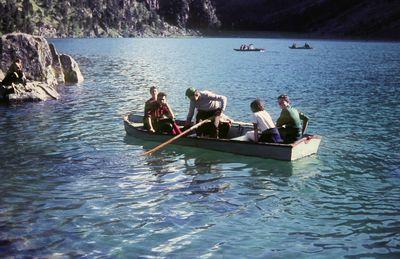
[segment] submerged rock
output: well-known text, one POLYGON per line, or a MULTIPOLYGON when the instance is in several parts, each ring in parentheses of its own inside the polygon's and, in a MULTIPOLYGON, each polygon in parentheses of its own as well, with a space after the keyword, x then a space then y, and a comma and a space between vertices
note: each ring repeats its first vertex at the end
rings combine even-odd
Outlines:
POLYGON ((8 92, 9 92, 8 96, 8 100, 11 102, 40 101, 51 99, 58 99, 59 95, 57 91, 51 86, 46 83, 36 81, 32 81, 27 83, 26 85, 20 84, 13 84, 7 87, 8 92))
POLYGON ((70 84, 83 82, 83 78, 78 65, 72 57, 58 53, 54 45, 48 43, 46 39, 42 37, 29 35, 24 33, 12 33, 1 36, 0 45, 0 70, 7 71, 10 65, 16 58, 21 58, 23 65, 23 71, 28 81, 27 85, 19 84, 13 84, 10 86, 2 87, 0 98, 8 99, 11 101, 32 101, 52 99, 57 99, 59 96, 56 90, 57 85, 66 83, 70 84))

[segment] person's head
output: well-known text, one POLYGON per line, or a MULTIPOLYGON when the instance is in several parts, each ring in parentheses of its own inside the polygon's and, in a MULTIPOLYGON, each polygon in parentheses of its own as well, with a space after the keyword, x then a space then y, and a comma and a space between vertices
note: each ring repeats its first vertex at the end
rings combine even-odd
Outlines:
POLYGON ((166 99, 167 95, 163 92, 159 92, 157 96, 157 102, 160 104, 164 104, 166 103, 166 99))
POLYGON ((278 97, 278 103, 279 105, 282 109, 287 107, 290 106, 290 100, 288 96, 289 95, 283 94, 279 96, 278 97))
POLYGON ((19 58, 15 58, 14 60, 14 64, 20 69, 22 70, 22 60, 19 58))
POLYGON ((252 101, 250 105, 251 110, 255 113, 256 112, 262 111, 264 110, 264 106, 260 99, 255 99, 257 100, 252 101))
POLYGON ((190 100, 197 101, 200 95, 200 92, 194 88, 192 87, 187 89, 185 94, 190 100))
POLYGON ((158 90, 156 86, 154 86, 150 87, 150 91, 149 89, 151 95, 153 99, 157 99, 158 90))

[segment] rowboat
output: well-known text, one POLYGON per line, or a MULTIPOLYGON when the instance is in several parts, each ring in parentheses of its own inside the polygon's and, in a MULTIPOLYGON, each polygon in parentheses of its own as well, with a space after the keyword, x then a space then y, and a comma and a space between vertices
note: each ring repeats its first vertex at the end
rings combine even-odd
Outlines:
MULTIPOLYGON (((194 134, 182 137, 176 140, 173 144, 213 150, 217 151, 226 152, 242 155, 265 158, 270 158, 280 160, 291 161, 315 154, 317 153, 321 140, 321 136, 315 135, 306 135, 301 139, 291 144, 265 143, 255 143, 241 138, 247 131, 252 130, 252 127, 234 123, 229 131, 227 139, 219 139, 198 137, 194 134)), ((143 127, 143 116, 134 114, 130 114, 125 116, 124 117, 124 125, 127 135, 148 141, 152 141, 161 143, 171 139, 174 135, 151 133, 143 127)), ((183 125, 185 121, 177 121, 175 122, 179 125, 183 125)))
POLYGON ((306 46, 297 47, 289 46, 290 49, 313 49, 313 47, 304 47, 306 46))
POLYGON ((265 50, 264 48, 260 48, 248 49, 240 49, 234 48, 235 51, 253 51, 260 52, 264 52, 265 50))

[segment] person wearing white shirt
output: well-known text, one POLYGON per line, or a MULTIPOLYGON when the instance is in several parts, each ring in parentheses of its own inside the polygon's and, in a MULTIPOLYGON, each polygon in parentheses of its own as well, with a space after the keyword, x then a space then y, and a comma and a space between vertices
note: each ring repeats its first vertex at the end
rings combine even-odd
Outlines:
POLYGON ((260 100, 256 99, 249 105, 253 113, 253 122, 254 130, 246 132, 246 137, 251 140, 255 142, 283 143, 283 141, 269 113, 265 111, 264 106, 260 100))

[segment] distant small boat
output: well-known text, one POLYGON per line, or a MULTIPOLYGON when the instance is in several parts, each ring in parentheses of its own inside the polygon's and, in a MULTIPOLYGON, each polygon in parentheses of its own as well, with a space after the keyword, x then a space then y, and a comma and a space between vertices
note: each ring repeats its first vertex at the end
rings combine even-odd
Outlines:
POLYGON ((298 47, 294 46, 289 46, 290 49, 312 49, 314 48, 310 46, 306 47, 308 46, 302 46, 298 47))
POLYGON ((253 51, 260 52, 264 52, 265 50, 264 48, 260 48, 248 49, 240 49, 234 48, 235 51, 253 51))
MULTIPOLYGON (((230 128, 227 139, 204 138, 193 135, 182 137, 172 144, 188 146, 238 154, 248 156, 290 161, 296 160, 317 153, 321 141, 321 137, 317 135, 306 135, 301 139, 291 144, 265 143, 257 143, 240 139, 239 137, 244 135, 248 130, 252 130, 252 127, 247 126, 243 126, 239 125, 234 125, 230 128)), ((174 135, 165 134, 149 133, 143 126, 143 116, 139 115, 132 114, 124 116, 124 126, 127 134, 131 136, 145 140, 159 142, 164 142, 172 138, 174 135)), ((181 126, 185 123, 177 119, 176 123, 181 126)))

